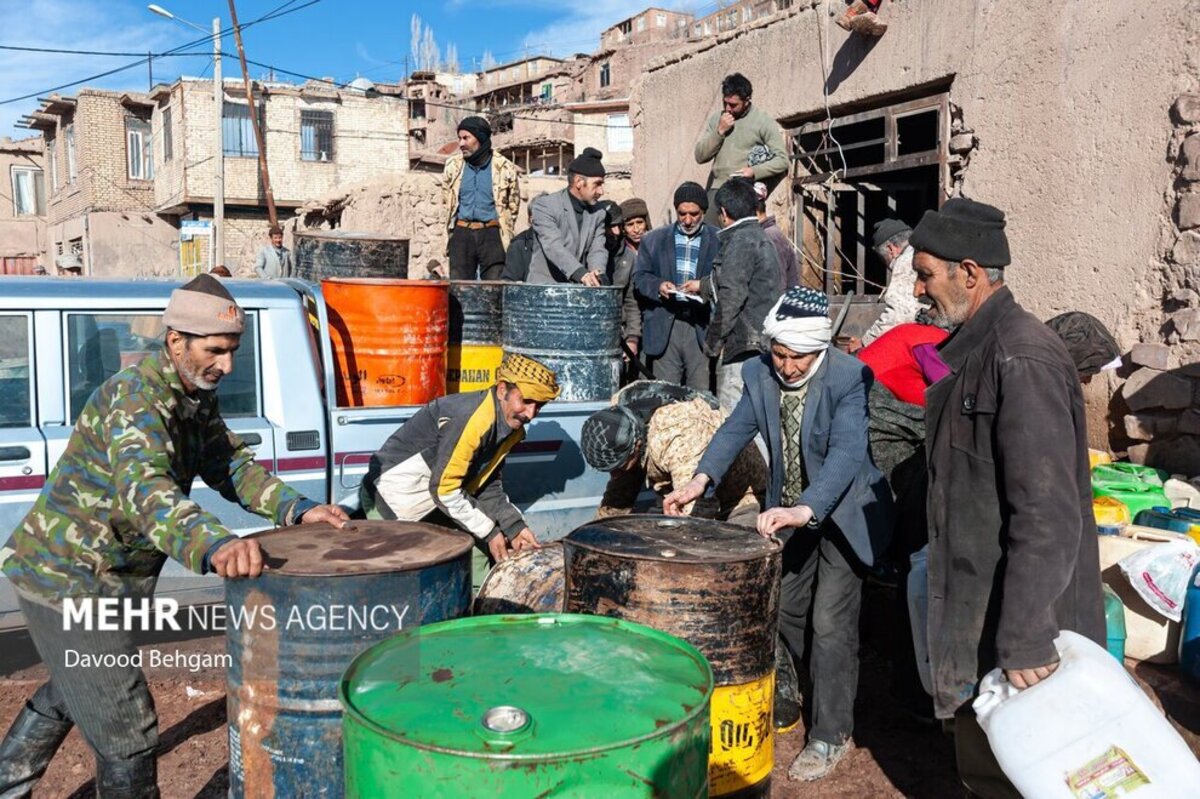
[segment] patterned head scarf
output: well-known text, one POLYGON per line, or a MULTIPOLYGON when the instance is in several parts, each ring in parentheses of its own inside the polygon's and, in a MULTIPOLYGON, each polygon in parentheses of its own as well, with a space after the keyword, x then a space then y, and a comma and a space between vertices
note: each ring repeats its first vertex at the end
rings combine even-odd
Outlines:
POLYGON ((585 421, 582 428, 581 445, 585 459, 589 465, 598 470, 607 472, 615 470, 626 462, 646 436, 646 426, 633 411, 621 405, 616 405, 596 412, 585 421))
POLYGON ((787 290, 771 309, 764 322, 764 335, 795 352, 804 353, 823 351, 828 347, 832 337, 832 323, 828 316, 828 300, 825 294, 808 287, 794 287, 787 290))
POLYGON ((548 402, 557 398, 561 392, 554 371, 534 359, 515 353, 508 353, 504 357, 496 373, 497 380, 517 386, 525 398, 537 402, 548 402))

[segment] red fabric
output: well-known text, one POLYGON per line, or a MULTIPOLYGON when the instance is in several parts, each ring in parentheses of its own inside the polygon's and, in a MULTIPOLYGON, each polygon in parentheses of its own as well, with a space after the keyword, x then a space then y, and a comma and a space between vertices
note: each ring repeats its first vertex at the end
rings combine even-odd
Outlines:
POLYGON ((932 325, 909 323, 896 326, 859 351, 858 357, 870 367, 876 378, 901 401, 924 406, 926 383, 919 365, 912 354, 913 346, 928 343, 937 345, 949 335, 946 331, 932 325))

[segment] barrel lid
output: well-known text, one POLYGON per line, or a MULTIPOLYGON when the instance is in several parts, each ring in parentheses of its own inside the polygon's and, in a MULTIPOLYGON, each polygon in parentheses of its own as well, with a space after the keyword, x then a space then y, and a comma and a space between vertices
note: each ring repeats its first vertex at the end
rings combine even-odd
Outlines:
POLYGON ((394 521, 356 521, 339 530, 326 523, 303 524, 257 533, 249 537, 260 541, 266 562, 274 574, 302 576, 326 576, 381 573, 421 569, 461 557, 473 547, 473 537, 463 532, 428 524, 394 521))
POLYGON ((336 230, 296 230, 294 236, 304 238, 358 241, 399 242, 408 242, 410 237, 394 235, 382 235, 378 233, 336 230))
POLYGON ((759 535, 754 529, 732 524, 690 517, 672 517, 657 515, 632 515, 606 518, 581 526, 568 535, 565 540, 567 545, 623 557, 689 563, 729 563, 760 559, 778 553, 782 547, 778 542, 759 535))
POLYGON ((320 281, 322 285, 332 284, 339 286, 373 287, 377 286, 398 287, 445 288, 449 287, 449 281, 441 280, 380 277, 322 277, 320 281))
POLYGON ((380 735, 405 745, 442 752, 520 760, 598 751, 631 745, 640 740, 668 734, 670 729, 706 713, 714 678, 707 662, 695 648, 680 639, 635 623, 607 617, 561 614, 485 616, 421 626, 376 645, 355 658, 343 680, 338 693, 347 714, 380 735))

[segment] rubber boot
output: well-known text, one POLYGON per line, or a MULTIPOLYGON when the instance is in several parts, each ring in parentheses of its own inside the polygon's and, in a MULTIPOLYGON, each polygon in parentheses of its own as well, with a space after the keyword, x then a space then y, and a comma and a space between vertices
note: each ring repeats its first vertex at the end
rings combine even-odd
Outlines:
POLYGON ((97 799, 158 799, 160 795, 157 783, 157 754, 153 751, 133 758, 117 761, 97 759, 96 792, 97 799))
POLYGON ((34 786, 44 773, 56 752, 73 725, 70 721, 57 720, 38 713, 27 704, 14 721, 0 745, 0 799, 16 799, 30 796, 34 786))
POLYGON ((802 698, 800 692, 798 678, 792 657, 786 644, 781 638, 777 640, 775 663, 776 669, 774 707, 774 728, 779 733, 785 733, 795 729, 801 718, 802 698))

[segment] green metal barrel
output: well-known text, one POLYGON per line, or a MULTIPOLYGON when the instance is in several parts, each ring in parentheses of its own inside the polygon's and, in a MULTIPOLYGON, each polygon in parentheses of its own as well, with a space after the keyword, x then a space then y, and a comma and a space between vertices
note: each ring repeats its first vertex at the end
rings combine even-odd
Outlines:
POLYGON ((486 616, 429 625, 382 642, 359 655, 345 674, 338 694, 343 706, 346 792, 347 797, 405 796, 425 799, 477 797, 594 797, 598 799, 690 799, 707 796, 707 769, 713 676, 708 663, 694 647, 674 637, 631 622, 602 616, 548 615, 486 616))

